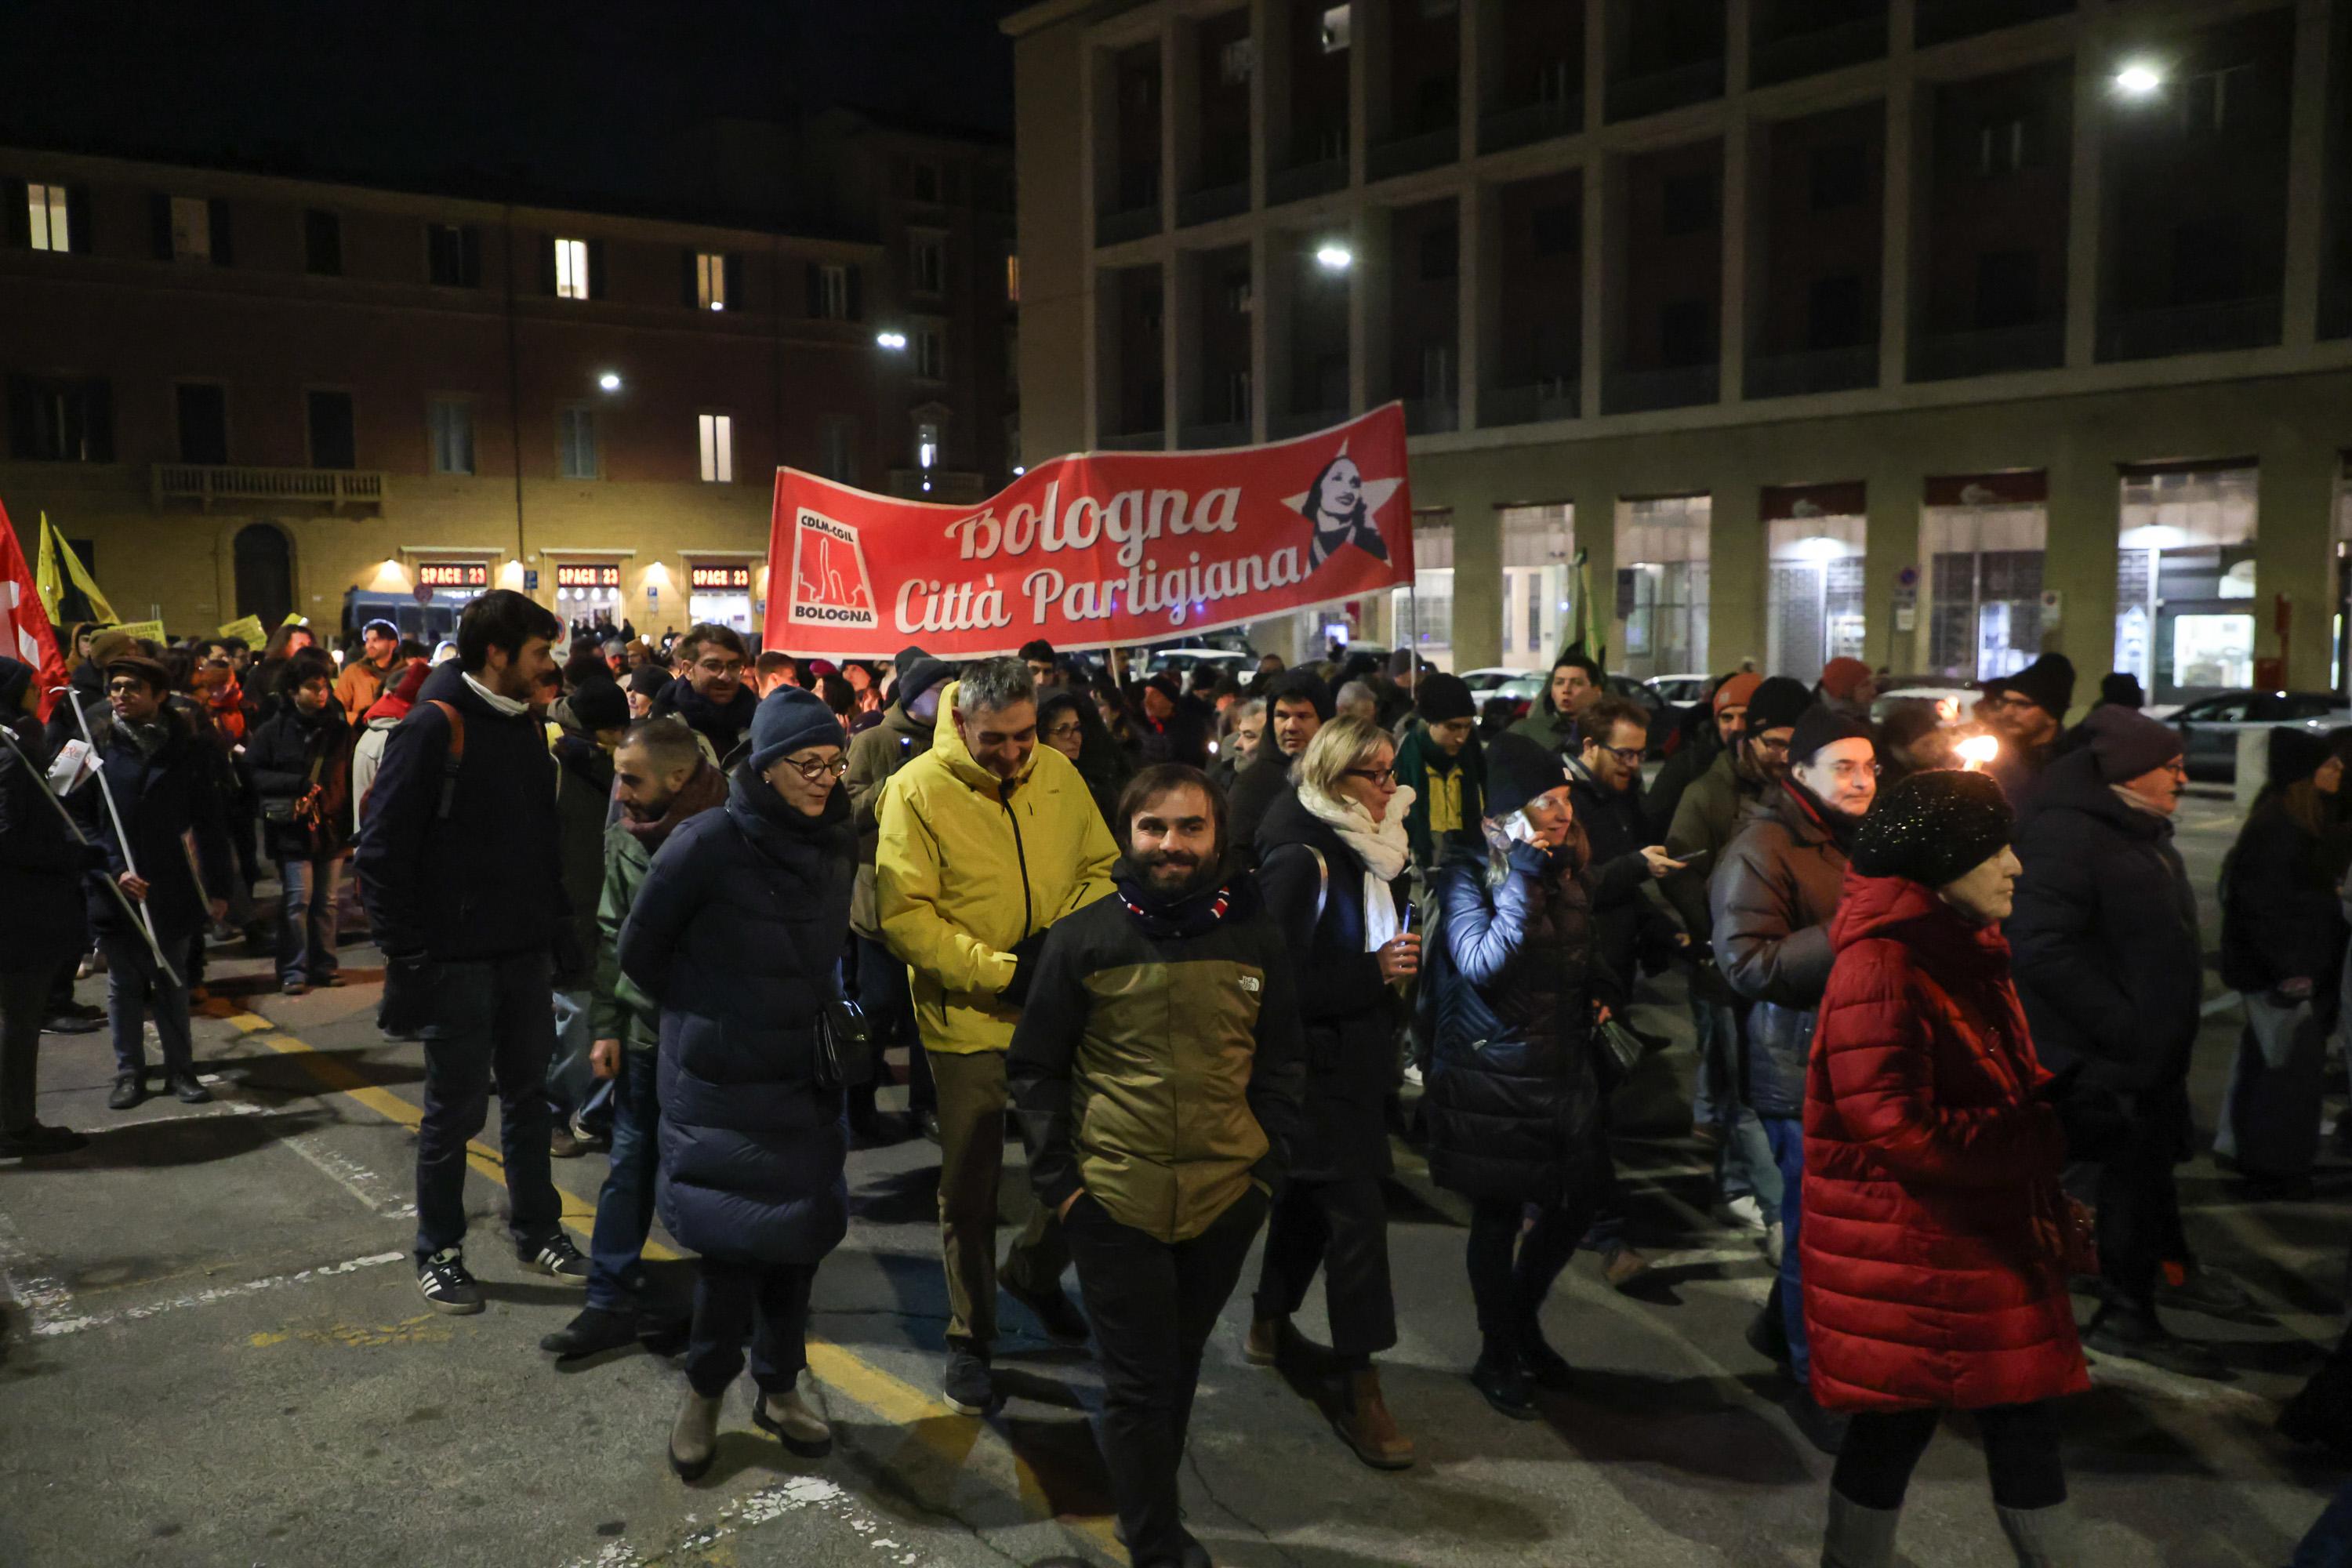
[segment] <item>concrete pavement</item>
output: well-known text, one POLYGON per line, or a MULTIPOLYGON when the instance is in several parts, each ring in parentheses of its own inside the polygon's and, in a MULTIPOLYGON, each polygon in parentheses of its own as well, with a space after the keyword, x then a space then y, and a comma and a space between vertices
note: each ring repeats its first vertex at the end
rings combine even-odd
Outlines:
MULTIPOLYGON (((829 1460, 798 1462, 750 1426, 745 1395, 730 1397, 719 1463, 701 1486, 684 1488, 665 1468, 662 1444, 683 1383, 673 1363, 641 1348, 559 1368, 535 1344, 578 1308, 579 1291, 521 1270, 504 1244, 494 1127, 476 1150, 469 1258, 492 1298, 479 1317, 442 1318, 417 1298, 405 1256, 421 1049, 375 1034, 371 949, 350 947, 352 987, 284 999, 268 988, 267 962, 217 949, 198 1052, 221 1101, 105 1110, 112 1064, 102 1034, 45 1040, 43 1116, 94 1133, 89 1152, 35 1165, 1 1163, 0 1564, 489 1563, 569 1568, 684 1563, 940 1564, 1122 1563, 1108 1534, 1108 1486, 1086 1417, 1099 1391, 1086 1352, 1051 1347, 1009 1302, 1001 1362, 1014 1396, 987 1422, 952 1415, 935 1397, 946 1301, 935 1258, 934 1148, 920 1139, 852 1155, 852 1236, 818 1277, 813 1371, 839 1439, 829 1460)), ((1636 1236, 1659 1259, 1637 1295, 1609 1290, 1590 1258, 1572 1265, 1546 1321, 1583 1377, 1535 1424, 1494 1415, 1462 1377, 1476 1345, 1462 1270, 1465 1213, 1403 1148, 1391 1212, 1403 1342, 1383 1363, 1391 1403, 1422 1451, 1413 1471, 1382 1476, 1355 1462, 1299 1390, 1239 1359, 1240 1301, 1209 1352, 1185 1485, 1192 1526, 1225 1564, 1335 1568, 1391 1564, 1803 1564, 1814 1562, 1828 1468, 1776 1406, 1774 1378, 1739 1335, 1769 1275, 1751 1237, 1712 1219, 1709 1178, 1686 1130, 1687 1030, 1671 986, 1636 1012, 1643 1027, 1675 1038, 1619 1099, 1620 1152, 1636 1236)), ((2238 1272, 2275 1311, 2274 1328, 2180 1321, 2224 1345, 2238 1380, 2216 1385, 2110 1362, 2064 1415, 2067 1461, 2097 1564, 2282 1565, 2340 1472, 2277 1441, 2266 1424, 2335 1331, 2352 1215, 2352 1167, 2331 1167, 2314 1202, 2249 1206, 2202 1157, 2183 1173, 2192 1237, 2209 1260, 2238 1272)), ((1913 1568, 2006 1564, 1967 1423, 1951 1421, 1920 1469, 1902 1537, 1913 1568)), ((2219 803, 2192 803, 2181 839, 2205 900, 2234 823, 2219 803)), ((2238 1020, 2217 1006, 2200 1045, 2198 1106, 2210 1121, 2238 1020)), ((601 1160, 556 1163, 575 1225, 592 1212, 601 1160)), ((682 1302, 688 1265, 655 1265, 682 1302)), ((1300 1325, 1320 1335, 1319 1297, 1300 1325)))

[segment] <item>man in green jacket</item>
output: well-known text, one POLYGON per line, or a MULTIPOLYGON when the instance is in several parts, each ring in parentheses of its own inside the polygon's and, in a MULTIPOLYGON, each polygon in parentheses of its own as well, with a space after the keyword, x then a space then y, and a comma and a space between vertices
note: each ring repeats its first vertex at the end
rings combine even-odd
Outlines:
POLYGON ((1303 1045, 1286 946, 1250 876, 1223 876, 1223 796, 1198 769, 1171 763, 1145 770, 1126 789, 1117 816, 1123 850, 1112 893, 1057 922, 1048 934, 1011 1048, 1008 1074, 1039 1202, 1060 1215, 1094 1331, 1106 1387, 1101 1438, 1125 1542, 1134 1564, 1172 1568, 1209 1560, 1181 1522, 1178 1475, 1205 1342, 1232 1291, 1283 1171, 1306 1080, 1303 1045))
POLYGON ((1603 672, 1598 662, 1580 651, 1564 652, 1555 662, 1543 692, 1539 694, 1528 715, 1512 725, 1510 732, 1521 734, 1565 758, 1580 749, 1576 721, 1606 693, 1603 672))
POLYGON ((595 918, 599 934, 590 1008, 595 1076, 615 1080, 609 1172, 599 1196, 592 1236, 586 1306, 569 1324, 541 1339, 541 1347, 564 1359, 583 1356, 632 1343, 640 1331, 637 1299, 644 1287, 640 1257, 652 1224, 659 1153, 658 1006, 621 973, 616 955, 617 939, 656 853, 677 827, 693 816, 724 805, 726 776, 708 763, 694 731, 675 716, 641 721, 629 728, 614 753, 614 795, 623 812, 605 830, 604 874, 595 918))

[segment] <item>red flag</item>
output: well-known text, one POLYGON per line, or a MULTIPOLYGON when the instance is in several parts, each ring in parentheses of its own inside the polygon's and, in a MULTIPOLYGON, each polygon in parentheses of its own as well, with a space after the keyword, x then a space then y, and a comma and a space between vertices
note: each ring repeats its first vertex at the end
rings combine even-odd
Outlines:
POLYGON ((9 521, 4 506, 0 506, 0 654, 18 659, 36 669, 36 685, 40 694, 38 712, 46 721, 53 703, 52 689, 67 683, 67 672, 55 631, 37 592, 35 575, 9 521))

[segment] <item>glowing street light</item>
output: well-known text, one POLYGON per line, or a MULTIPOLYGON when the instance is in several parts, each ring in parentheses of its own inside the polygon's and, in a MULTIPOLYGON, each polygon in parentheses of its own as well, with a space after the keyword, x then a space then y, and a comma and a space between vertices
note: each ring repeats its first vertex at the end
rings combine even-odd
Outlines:
POLYGON ((877 333, 875 341, 878 347, 890 352, 904 352, 908 343, 908 338, 903 332, 887 331, 877 333))
POLYGON ((2146 62, 2131 62, 2119 68, 2113 79, 2117 93, 2128 98, 2146 98, 2157 92, 2164 84, 2164 76, 2156 67, 2146 62))
POLYGON ((1351 250, 1345 246, 1335 242, 1326 242, 1314 252, 1317 263, 1327 271, 1342 272, 1350 268, 1354 258, 1351 250))
POLYGON ((1957 754, 1962 759, 1964 771, 1982 771, 1997 759, 2000 750, 1999 739, 1990 734, 1979 734, 1961 741, 1956 748, 1957 754))
POLYGON ((607 393, 614 393, 621 389, 623 384, 621 376, 616 372, 607 371, 599 375, 597 384, 602 390, 607 393))

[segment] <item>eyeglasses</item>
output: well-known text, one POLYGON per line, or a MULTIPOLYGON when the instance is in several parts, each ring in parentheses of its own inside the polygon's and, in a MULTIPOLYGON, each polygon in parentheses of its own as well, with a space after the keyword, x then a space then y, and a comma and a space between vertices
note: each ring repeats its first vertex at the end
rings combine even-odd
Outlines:
POLYGON ((1752 742, 1759 751, 1782 755, 1788 754, 1792 738, 1775 740, 1759 735, 1750 737, 1752 742))
POLYGON ((1392 766, 1381 770, 1361 769, 1346 769, 1343 776, 1360 778, 1372 782, 1377 785, 1386 785, 1395 783, 1396 770, 1392 766))
POLYGON ((1644 753, 1644 748, 1639 746, 1630 747, 1600 746, 1595 749, 1614 757, 1620 763, 1629 766, 1638 766, 1642 761, 1644 753))
POLYGON ((1045 737, 1049 740, 1055 740, 1079 737, 1082 733, 1082 727, 1076 721, 1072 721, 1055 724, 1045 731, 1045 737))
POLYGON ((836 780, 845 776, 849 763, 845 756, 828 760, 822 759, 803 761, 788 758, 784 760, 806 783, 814 784, 827 776, 836 780))
POLYGON ((1881 766, 1874 762, 1859 763, 1848 761, 1838 761, 1832 765, 1831 772, 1832 778, 1841 783, 1851 782, 1862 776, 1877 777, 1881 772, 1881 766))
POLYGON ((110 681, 107 684, 106 690, 110 695, 128 695, 148 690, 147 682, 134 679, 123 679, 110 681))

